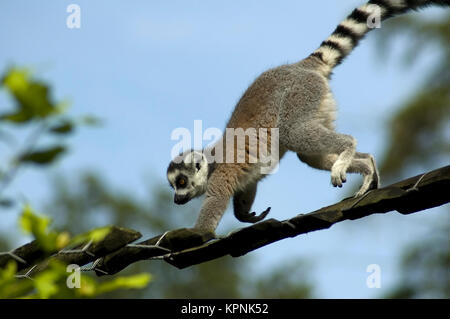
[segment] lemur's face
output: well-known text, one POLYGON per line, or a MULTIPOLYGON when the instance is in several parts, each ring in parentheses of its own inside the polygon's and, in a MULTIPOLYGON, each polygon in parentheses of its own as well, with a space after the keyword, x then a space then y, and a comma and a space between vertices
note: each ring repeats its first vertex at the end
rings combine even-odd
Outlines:
POLYGON ((176 157, 169 165, 167 172, 167 176, 170 186, 175 190, 174 202, 181 205, 186 203, 192 199, 205 193, 206 189, 208 174, 208 164, 206 158, 202 153, 194 151, 190 151, 176 157))

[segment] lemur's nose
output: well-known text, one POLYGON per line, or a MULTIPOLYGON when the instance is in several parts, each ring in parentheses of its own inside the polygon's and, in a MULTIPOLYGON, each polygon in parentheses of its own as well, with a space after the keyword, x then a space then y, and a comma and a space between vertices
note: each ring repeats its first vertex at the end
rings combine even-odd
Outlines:
POLYGON ((184 203, 188 202, 189 198, 187 195, 183 195, 175 194, 174 199, 174 203, 179 205, 186 204, 184 203))

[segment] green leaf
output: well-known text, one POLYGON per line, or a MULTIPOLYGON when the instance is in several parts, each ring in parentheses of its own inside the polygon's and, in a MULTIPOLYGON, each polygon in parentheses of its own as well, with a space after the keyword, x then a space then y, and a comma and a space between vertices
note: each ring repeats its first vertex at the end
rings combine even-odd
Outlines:
POLYGON ((22 214, 19 219, 20 224, 22 229, 27 233, 34 235, 34 236, 43 249, 50 251, 54 251, 56 248, 58 234, 54 232, 49 232, 48 227, 51 221, 48 217, 43 217, 36 215, 30 205, 26 204, 23 209, 22 214))
POLYGON ((102 240, 110 233, 111 229, 112 228, 108 226, 106 227, 98 228, 93 230, 89 232, 89 236, 92 241, 94 242, 98 242, 102 240))
POLYGON ((36 215, 30 205, 26 204, 23 209, 22 214, 19 220, 21 227, 26 233, 41 234, 45 234, 46 231, 50 223, 50 219, 45 217, 40 217, 36 215))
POLYGON ((2 80, 2 84, 8 88, 11 92, 18 92, 25 91, 28 87, 30 73, 27 69, 22 69, 12 68, 6 74, 3 78, 2 80))
POLYGON ((56 134, 68 134, 72 132, 73 132, 74 128, 75 128, 73 123, 70 121, 66 120, 50 128, 49 131, 56 134))
POLYGON ((147 286, 151 279, 151 275, 147 273, 140 274, 124 277, 119 277, 109 281, 101 283, 98 285, 96 293, 100 294, 112 291, 119 289, 139 289, 143 288, 147 286))
POLYGON ((50 88, 42 82, 30 79, 30 72, 25 69, 12 68, 3 78, 2 83, 8 90, 14 98, 16 102, 16 110, 12 113, 0 115, 0 119, 7 120, 16 123, 24 123, 36 118, 44 118, 50 115, 58 112, 58 109, 50 99, 50 88))
POLYGON ((5 268, 0 268, 0 299, 12 298, 16 298, 24 295, 32 291, 33 287, 33 282, 30 280, 20 280, 15 277, 17 269, 17 265, 15 261, 10 261, 5 268))
POLYGON ((107 227, 102 227, 94 229, 88 232, 75 236, 72 240, 70 244, 71 246, 75 246, 79 245, 83 243, 88 243, 90 240, 94 243, 98 242, 102 240, 108 235, 111 230, 111 226, 105 226, 107 227))
POLYGON ((66 289, 65 282, 68 274, 66 271, 66 265, 60 261, 56 260, 51 260, 49 263, 47 268, 43 271, 38 273, 34 278, 33 282, 35 287, 37 291, 37 295, 33 297, 48 299, 47 298, 57 297, 59 293, 62 293, 62 290, 66 289))
POLYGON ((24 162, 28 162, 36 164, 43 165, 48 164, 52 162, 65 152, 66 152, 66 148, 63 146, 54 146, 56 147, 52 147, 45 149, 31 152, 20 157, 18 161, 24 162))
POLYGON ((60 275, 58 272, 54 271, 46 271, 41 273, 34 279, 35 283, 35 286, 38 292, 40 298, 42 298, 46 299, 59 292, 60 289, 57 283, 57 280, 60 279, 60 275))
POLYGON ((17 265, 15 261, 10 261, 5 268, 0 269, 0 286, 4 284, 10 280, 11 279, 13 279, 16 273, 17 269, 17 265))
POLYGON ((23 123, 28 121, 32 119, 32 117, 29 113, 22 110, 19 110, 18 112, 7 114, 0 115, 0 119, 3 120, 5 120, 16 123, 23 123))

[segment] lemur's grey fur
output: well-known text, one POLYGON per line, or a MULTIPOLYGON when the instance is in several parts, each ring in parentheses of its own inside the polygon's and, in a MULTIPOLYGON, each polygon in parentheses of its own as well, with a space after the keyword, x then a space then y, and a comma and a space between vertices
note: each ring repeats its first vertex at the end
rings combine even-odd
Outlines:
MULTIPOLYGON (((355 9, 311 55, 297 63, 285 65, 268 70, 258 77, 241 98, 234 110, 226 128, 279 128, 279 159, 289 150, 297 153, 300 160, 315 168, 331 171, 331 184, 341 187, 346 180, 346 172, 363 174, 363 184, 356 196, 362 195, 371 189, 379 187, 379 177, 374 158, 370 154, 356 152, 356 139, 349 135, 337 133, 334 127, 336 107, 328 82, 333 68, 339 64, 352 50, 370 29, 367 22, 370 16, 378 11, 381 15, 381 21, 398 14, 432 5, 450 6, 449 0, 371 0, 367 4, 355 9)), ((167 172, 169 182, 175 190, 175 203, 183 204, 193 198, 207 193, 194 229, 203 232, 214 232, 232 196, 235 216, 242 222, 256 222, 267 216, 268 210, 259 215, 249 212, 255 197, 257 182, 265 176, 260 173, 261 163, 249 163, 248 145, 245 144, 246 158, 245 163, 209 163, 204 151, 187 151, 171 162, 167 172)), ((217 145, 222 145, 224 140, 220 140, 217 145)), ((271 138, 270 133, 267 139, 270 143, 271 138)), ((224 151, 236 151, 236 148, 224 151)))

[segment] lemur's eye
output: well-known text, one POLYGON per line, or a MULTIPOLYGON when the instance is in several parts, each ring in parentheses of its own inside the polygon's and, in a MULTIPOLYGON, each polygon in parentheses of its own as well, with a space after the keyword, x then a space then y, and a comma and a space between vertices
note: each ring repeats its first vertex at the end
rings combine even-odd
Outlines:
POLYGON ((187 185, 189 180, 188 177, 183 174, 181 174, 176 178, 175 185, 176 183, 176 188, 185 188, 187 185))
POLYGON ((184 178, 179 178, 177 181, 177 187, 180 188, 184 188, 186 185, 186 179, 184 178))

